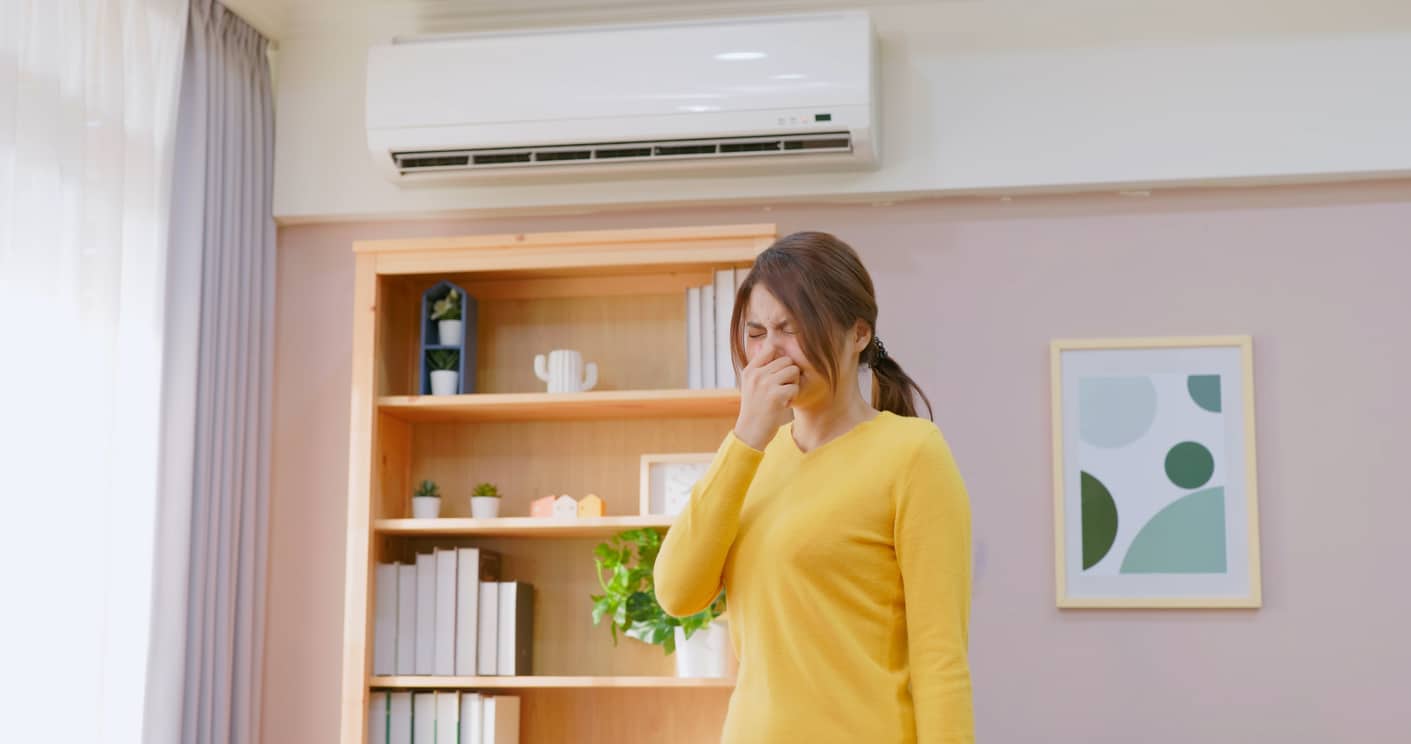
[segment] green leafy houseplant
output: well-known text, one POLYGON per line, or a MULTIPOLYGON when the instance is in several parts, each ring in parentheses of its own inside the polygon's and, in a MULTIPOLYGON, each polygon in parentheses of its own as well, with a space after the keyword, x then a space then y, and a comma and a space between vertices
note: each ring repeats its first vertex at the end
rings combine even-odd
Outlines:
POLYGON ((419 485, 414 493, 415 497, 424 497, 439 498, 439 487, 432 480, 423 480, 419 485))
POLYGON ((459 362, 458 352, 453 350, 443 349, 429 351, 428 358, 432 369, 436 371, 453 371, 457 370, 459 362))
POLYGON ((495 485, 486 481, 475 486, 472 492, 472 497, 484 497, 499 498, 501 495, 495 485))
POLYGON ((431 319, 436 321, 445 320, 461 320, 461 308, 460 295, 455 289, 451 289, 447 295, 433 303, 431 319))
POLYGON ((676 643, 674 629, 681 626, 687 639, 705 627, 725 611, 725 596, 723 591, 705 611, 683 618, 675 618, 666 613, 657 602, 654 588, 653 567, 661 545, 661 536, 655 529, 640 529, 622 532, 595 548, 595 558, 602 594, 592 596, 594 625, 600 624, 604 618, 610 619, 613 640, 616 645, 620 633, 644 642, 661 646, 667 655, 674 653, 676 643))

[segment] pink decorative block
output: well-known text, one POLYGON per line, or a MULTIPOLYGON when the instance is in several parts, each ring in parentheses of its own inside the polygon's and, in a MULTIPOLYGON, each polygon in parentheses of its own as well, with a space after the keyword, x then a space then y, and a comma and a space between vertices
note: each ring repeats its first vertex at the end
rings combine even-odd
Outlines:
POLYGON ((542 498, 534 500, 531 505, 531 517, 542 518, 549 518, 554 516, 554 508, 555 498, 552 494, 542 498))

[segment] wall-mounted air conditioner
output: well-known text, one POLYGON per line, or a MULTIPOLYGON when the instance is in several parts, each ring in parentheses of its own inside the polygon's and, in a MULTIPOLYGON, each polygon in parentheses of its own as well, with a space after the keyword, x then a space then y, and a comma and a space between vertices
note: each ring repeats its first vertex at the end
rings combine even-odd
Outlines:
POLYGON ((786 17, 477 35, 403 41, 371 48, 368 61, 367 136, 372 157, 389 178, 400 182, 474 174, 587 173, 756 166, 782 171, 805 167, 866 167, 878 162, 876 40, 866 12, 848 12, 786 17))

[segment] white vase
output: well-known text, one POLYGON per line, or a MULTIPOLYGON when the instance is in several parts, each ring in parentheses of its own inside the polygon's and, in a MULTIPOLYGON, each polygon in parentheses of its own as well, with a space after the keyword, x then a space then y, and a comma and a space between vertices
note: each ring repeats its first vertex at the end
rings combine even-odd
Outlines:
POLYGON ((432 395, 454 395, 458 393, 458 371, 454 370, 435 370, 430 373, 431 379, 432 395))
POLYGON ((596 385, 598 372, 597 364, 590 362, 585 365, 581 353, 574 350, 551 350, 548 355, 541 354, 535 355, 534 366, 536 377, 547 384, 547 393, 574 393, 590 390, 596 385))
POLYGON ((501 498, 489 496, 471 496, 471 507, 472 517, 476 519, 495 519, 498 515, 501 498))
POLYGON ((679 627, 675 628, 676 640, 676 648, 675 653, 678 677, 689 678, 717 678, 726 676, 729 650, 727 625, 723 622, 717 621, 695 632, 689 640, 685 638, 684 630, 679 627))
POLYGON ((413 496, 412 501, 412 505, 413 517, 419 519, 434 519, 439 517, 440 511, 441 501, 440 497, 413 496))
POLYGON ((462 320, 440 320, 438 323, 438 331, 440 344, 444 346, 460 346, 462 342, 462 320))

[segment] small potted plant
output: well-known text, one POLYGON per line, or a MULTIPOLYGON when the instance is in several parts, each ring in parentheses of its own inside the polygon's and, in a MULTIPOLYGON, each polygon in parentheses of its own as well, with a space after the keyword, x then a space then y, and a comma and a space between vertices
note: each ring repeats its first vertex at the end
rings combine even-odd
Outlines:
POLYGON ((614 645, 621 633, 640 641, 661 646, 666 654, 676 656, 678 677, 725 677, 729 650, 724 623, 716 621, 727 609, 723 591, 703 612, 683 618, 672 617, 661 608, 655 597, 653 571, 662 537, 654 528, 620 532, 611 541, 597 546, 594 559, 602 593, 591 597, 593 604, 592 616, 595 625, 609 618, 614 645))
POLYGON ((441 346, 460 346, 462 337, 462 306, 460 294, 456 289, 452 288, 445 296, 434 302, 431 314, 431 319, 438 322, 438 333, 441 346))
POLYGON ((439 517, 441 504, 439 489, 435 482, 428 480, 423 480, 414 493, 412 500, 413 517, 419 519, 433 519, 439 517))
POLYGON ((493 519, 498 516, 501 500, 501 496, 496 486, 492 483, 484 482, 475 486, 470 499, 472 516, 476 519, 493 519))
POLYGON ((428 352, 428 359, 432 371, 430 371, 432 395, 454 395, 458 393, 459 387, 459 351, 441 349, 428 352))

